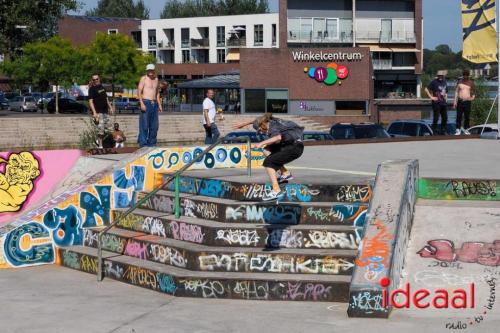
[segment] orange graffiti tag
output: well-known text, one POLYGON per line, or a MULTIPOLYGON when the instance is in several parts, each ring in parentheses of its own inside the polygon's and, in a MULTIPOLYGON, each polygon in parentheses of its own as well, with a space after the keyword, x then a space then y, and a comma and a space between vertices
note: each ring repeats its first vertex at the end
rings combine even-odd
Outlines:
POLYGON ((390 242, 394 236, 387 232, 386 226, 380 221, 376 220, 374 223, 378 230, 378 233, 372 238, 365 238, 363 241, 362 250, 359 258, 355 260, 356 265, 360 267, 365 267, 369 265, 374 261, 376 261, 385 267, 389 267, 388 259, 390 252, 390 242))

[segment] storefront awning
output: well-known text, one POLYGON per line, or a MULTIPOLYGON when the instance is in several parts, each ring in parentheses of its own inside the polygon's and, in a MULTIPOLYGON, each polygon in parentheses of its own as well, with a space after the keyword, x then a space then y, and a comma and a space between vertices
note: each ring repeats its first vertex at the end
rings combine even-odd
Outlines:
POLYGON ((361 46, 368 47, 369 47, 371 52, 420 52, 420 50, 415 48, 411 48, 393 47, 382 47, 378 45, 363 45, 361 46))
POLYGON ((240 59, 240 53, 238 52, 229 52, 226 57, 226 61, 239 61, 240 59))
POLYGON ((224 74, 211 77, 207 77, 202 79, 193 80, 181 83, 177 85, 178 88, 193 89, 207 89, 211 88, 218 89, 240 89, 240 77, 239 73, 237 74, 224 74))
POLYGON ((415 48, 392 48, 390 49, 394 52, 411 52, 413 53, 420 52, 420 50, 415 48))

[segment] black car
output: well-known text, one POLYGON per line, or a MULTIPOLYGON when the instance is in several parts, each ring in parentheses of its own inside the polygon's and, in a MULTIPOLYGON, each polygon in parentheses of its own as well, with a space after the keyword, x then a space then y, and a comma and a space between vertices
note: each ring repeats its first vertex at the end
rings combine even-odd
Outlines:
POLYGON ((335 140, 350 139, 359 139, 382 138, 390 138, 390 136, 383 127, 377 124, 371 123, 361 123, 357 124, 347 123, 339 123, 333 125, 330 130, 330 134, 335 140))
POLYGON ((304 131, 302 139, 304 140, 302 141, 327 141, 334 140, 334 138, 328 133, 317 131, 304 131))
MULTIPOLYGON (((59 112, 62 113, 86 113, 88 112, 88 108, 83 104, 79 103, 76 101, 72 99, 66 98, 60 98, 59 101, 59 112)), ((47 107, 47 111, 50 113, 55 113, 55 99, 52 99, 48 102, 47 107)))
POLYGON ((258 133, 254 131, 238 131, 236 132, 230 132, 227 136, 226 134, 226 138, 224 141, 225 144, 246 143, 247 141, 246 137, 250 137, 251 142, 254 143, 258 143, 267 139, 268 138, 266 135, 258 133))

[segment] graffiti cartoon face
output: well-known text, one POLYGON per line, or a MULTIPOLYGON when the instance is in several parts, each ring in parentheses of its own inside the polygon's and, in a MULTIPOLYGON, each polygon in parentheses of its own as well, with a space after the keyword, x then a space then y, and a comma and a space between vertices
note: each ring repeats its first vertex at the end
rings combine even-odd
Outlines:
POLYGON ((27 152, 23 152, 19 154, 11 154, 7 163, 5 173, 7 180, 10 185, 23 184, 27 184, 37 178, 40 174, 39 167, 39 163, 31 153, 27 152))

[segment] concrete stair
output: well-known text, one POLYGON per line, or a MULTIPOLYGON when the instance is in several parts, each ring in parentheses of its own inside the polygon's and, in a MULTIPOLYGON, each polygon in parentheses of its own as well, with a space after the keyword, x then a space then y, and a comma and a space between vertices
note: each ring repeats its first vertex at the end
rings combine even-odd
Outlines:
MULTIPOLYGON (((123 282, 178 296, 213 298, 318 301, 348 301, 350 280, 358 250, 367 207, 371 194, 371 184, 324 184, 287 184, 287 191, 291 201, 277 205, 260 203, 260 195, 248 197, 259 185, 265 189, 268 185, 264 183, 249 183, 228 179, 208 179, 201 177, 183 176, 181 190, 181 218, 174 217, 174 193, 168 190, 160 191, 151 197, 137 210, 123 218, 123 210, 112 211, 114 218, 121 221, 103 237, 105 276, 123 282), (302 195, 297 195, 297 189, 302 189, 302 195), (305 195, 309 190, 316 195, 305 195)), ((97 273, 96 247, 99 228, 85 230, 84 245, 60 249, 61 265, 93 274, 97 273)), ((147 193, 135 193, 138 200, 147 193)))

